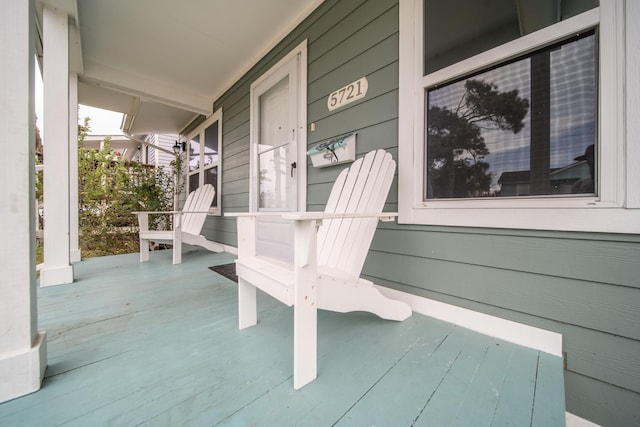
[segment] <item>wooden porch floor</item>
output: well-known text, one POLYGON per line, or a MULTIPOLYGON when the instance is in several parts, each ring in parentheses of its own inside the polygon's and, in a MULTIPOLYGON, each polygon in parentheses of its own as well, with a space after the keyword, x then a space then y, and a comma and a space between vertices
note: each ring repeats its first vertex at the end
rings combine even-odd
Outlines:
POLYGON ((138 254, 88 259, 75 265, 76 284, 38 289, 39 328, 47 331, 48 367, 41 391, 0 405, 0 426, 135 426, 139 425, 196 426, 408 426, 412 425, 445 426, 563 426, 565 418, 562 359, 417 314, 402 323, 384 321, 367 313, 339 314, 319 311, 318 379, 297 392, 292 387, 292 310, 265 295, 259 295, 259 325, 241 332, 237 329, 237 286, 206 267, 231 262, 234 256, 200 251, 185 254, 182 265, 171 266, 170 251, 152 252, 150 263, 138 264, 138 254))

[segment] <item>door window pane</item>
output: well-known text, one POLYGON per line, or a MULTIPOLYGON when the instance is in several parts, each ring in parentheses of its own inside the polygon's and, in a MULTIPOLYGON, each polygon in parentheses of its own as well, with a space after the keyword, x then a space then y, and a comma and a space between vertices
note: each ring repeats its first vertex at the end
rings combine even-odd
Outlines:
POLYGON ((288 75, 260 96, 260 132, 258 148, 258 152, 260 153, 273 147, 277 147, 289 143, 289 77, 288 75))
POLYGON ((259 178, 259 207, 270 209, 283 209, 287 207, 287 189, 288 181, 287 177, 288 165, 287 154, 288 150, 287 146, 282 146, 259 154, 258 164, 259 178))
POLYGON ((426 89, 427 126, 424 199, 498 197, 585 194, 596 194, 596 178, 597 60, 597 40, 595 31, 585 34, 533 53, 527 56, 472 75, 460 80, 426 89))

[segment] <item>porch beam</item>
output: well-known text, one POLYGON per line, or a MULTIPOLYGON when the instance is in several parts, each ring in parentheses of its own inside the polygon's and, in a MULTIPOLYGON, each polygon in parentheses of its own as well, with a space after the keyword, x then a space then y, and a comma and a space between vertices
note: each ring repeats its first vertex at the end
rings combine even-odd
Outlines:
POLYGON ((162 81, 152 80, 145 76, 136 75, 125 70, 117 69, 110 65, 97 63, 89 60, 85 60, 85 70, 82 81, 100 86, 104 88, 146 99, 177 108, 182 109, 207 116, 213 114, 213 101, 212 97, 189 91, 162 81))
POLYGON ((66 12, 45 5, 43 12, 43 75, 44 97, 44 171, 43 187, 44 209, 44 266, 40 273, 40 286, 46 286, 73 283, 73 268, 70 262, 70 192, 69 101, 69 31, 68 16, 66 12))
POLYGON ((3 243, 0 247, 0 268, 2 272, 0 289, 0 403, 35 391, 40 388, 46 365, 46 333, 37 331, 35 259, 35 156, 34 61, 35 49, 34 0, 2 0, 0 4, 0 56, 12 59, 4 62, 0 71, 0 124, 3 130, 0 137, 5 150, 0 158, 0 178, 5 185, 0 186, 0 223, 3 230, 3 243))

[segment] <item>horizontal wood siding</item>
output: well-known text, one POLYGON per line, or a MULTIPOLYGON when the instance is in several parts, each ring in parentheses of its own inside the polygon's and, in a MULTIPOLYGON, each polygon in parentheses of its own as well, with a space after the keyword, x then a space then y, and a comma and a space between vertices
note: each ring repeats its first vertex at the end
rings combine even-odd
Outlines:
MULTIPOLYGON (((379 227, 364 269, 364 275, 377 283, 407 292, 534 326, 562 333, 566 364, 566 398, 569 411, 603 425, 640 425, 640 297, 640 236, 492 229, 410 226, 385 223, 379 227)), ((398 0, 356 1, 327 0, 219 99, 215 103, 215 108, 223 108, 223 169, 222 206, 224 211, 247 211, 249 203, 249 85, 303 40, 308 39, 308 59, 307 118, 316 128, 306 134, 309 146, 347 132, 357 132, 357 156, 382 147, 398 159, 398 0), (369 87, 366 97, 334 111, 327 110, 327 97, 333 91, 364 76, 368 77, 369 87)), ((333 183, 342 167, 315 168, 308 162, 307 210, 322 210, 333 183)), ((220 219, 208 220, 205 230, 215 240, 236 246, 235 220, 220 219)), ((393 185, 385 210, 397 211, 397 180, 393 185)))
MULTIPOLYGON (((154 160, 156 166, 167 168, 169 171, 171 168, 170 164, 175 160, 175 156, 169 153, 157 150, 155 150, 155 155, 154 160)), ((163 148, 168 150, 172 150, 175 143, 179 138, 179 136, 175 134, 160 134, 156 136, 156 145, 163 148)))
POLYGON ((563 334, 567 384, 567 410, 603 425, 640 425, 640 413, 637 409, 640 398, 640 266, 640 236, 592 235, 580 233, 546 233, 510 231, 386 225, 378 229, 365 266, 365 273, 376 283, 444 302, 553 331, 563 334), (635 405, 620 405, 620 401, 636 401, 635 405), (611 392, 602 393, 595 390, 607 390, 611 392))

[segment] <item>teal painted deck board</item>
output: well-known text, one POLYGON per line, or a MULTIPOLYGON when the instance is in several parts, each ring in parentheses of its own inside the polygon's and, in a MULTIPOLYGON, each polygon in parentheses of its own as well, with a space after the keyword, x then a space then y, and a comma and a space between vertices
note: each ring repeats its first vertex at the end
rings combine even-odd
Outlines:
MULTIPOLYGON (((475 415, 484 410, 492 411, 493 403, 488 408, 486 400, 493 397, 493 389, 478 394, 474 389, 475 378, 486 357, 490 343, 480 335, 473 334, 469 331, 464 331, 460 334, 450 335, 444 343, 449 348, 444 348, 449 355, 449 361, 441 381, 433 391, 417 419, 417 425, 490 425, 485 421, 469 415, 475 415), (468 398, 468 393, 472 394, 473 399, 468 398)), ((502 379, 500 374, 497 380, 502 379)))
POLYGON ((149 263, 139 264, 137 254, 87 260, 75 265, 77 283, 39 290, 39 325, 48 332, 48 369, 41 391, 0 405, 0 426, 99 426, 104 425, 195 426, 276 425, 281 426, 370 425, 383 426, 424 425, 490 425, 519 424, 535 415, 536 425, 564 425, 562 362, 558 357, 537 358, 539 353, 416 314, 404 322, 384 321, 371 314, 319 312, 318 333, 318 379, 302 389, 294 392, 292 377, 292 309, 261 293, 258 299, 259 325, 238 331, 236 285, 209 270, 208 266, 231 262, 234 256, 200 251, 185 254, 183 265, 172 266, 170 251, 153 252, 149 263), (501 393, 496 394, 486 385, 501 384, 501 393), (532 411, 534 385, 536 410, 532 411))
MULTIPOLYGON (((557 396, 564 396, 564 382, 548 381, 551 379, 549 373, 555 371, 556 367, 557 359, 550 355, 545 353, 540 353, 538 361, 538 368, 536 378, 536 389, 533 412, 532 426, 545 426, 557 424, 562 420, 558 420, 558 401, 557 396)), ((564 410, 564 403, 561 408, 564 410)))
MULTIPOLYGON (((493 420, 493 425, 499 426, 506 425, 521 426, 519 425, 531 425, 532 417, 532 403, 534 400, 537 366, 538 353, 517 346, 513 351, 507 367, 508 373, 505 377, 501 388, 500 399, 495 412, 493 420)), ((559 396, 560 400, 563 401, 563 396, 559 396)))

